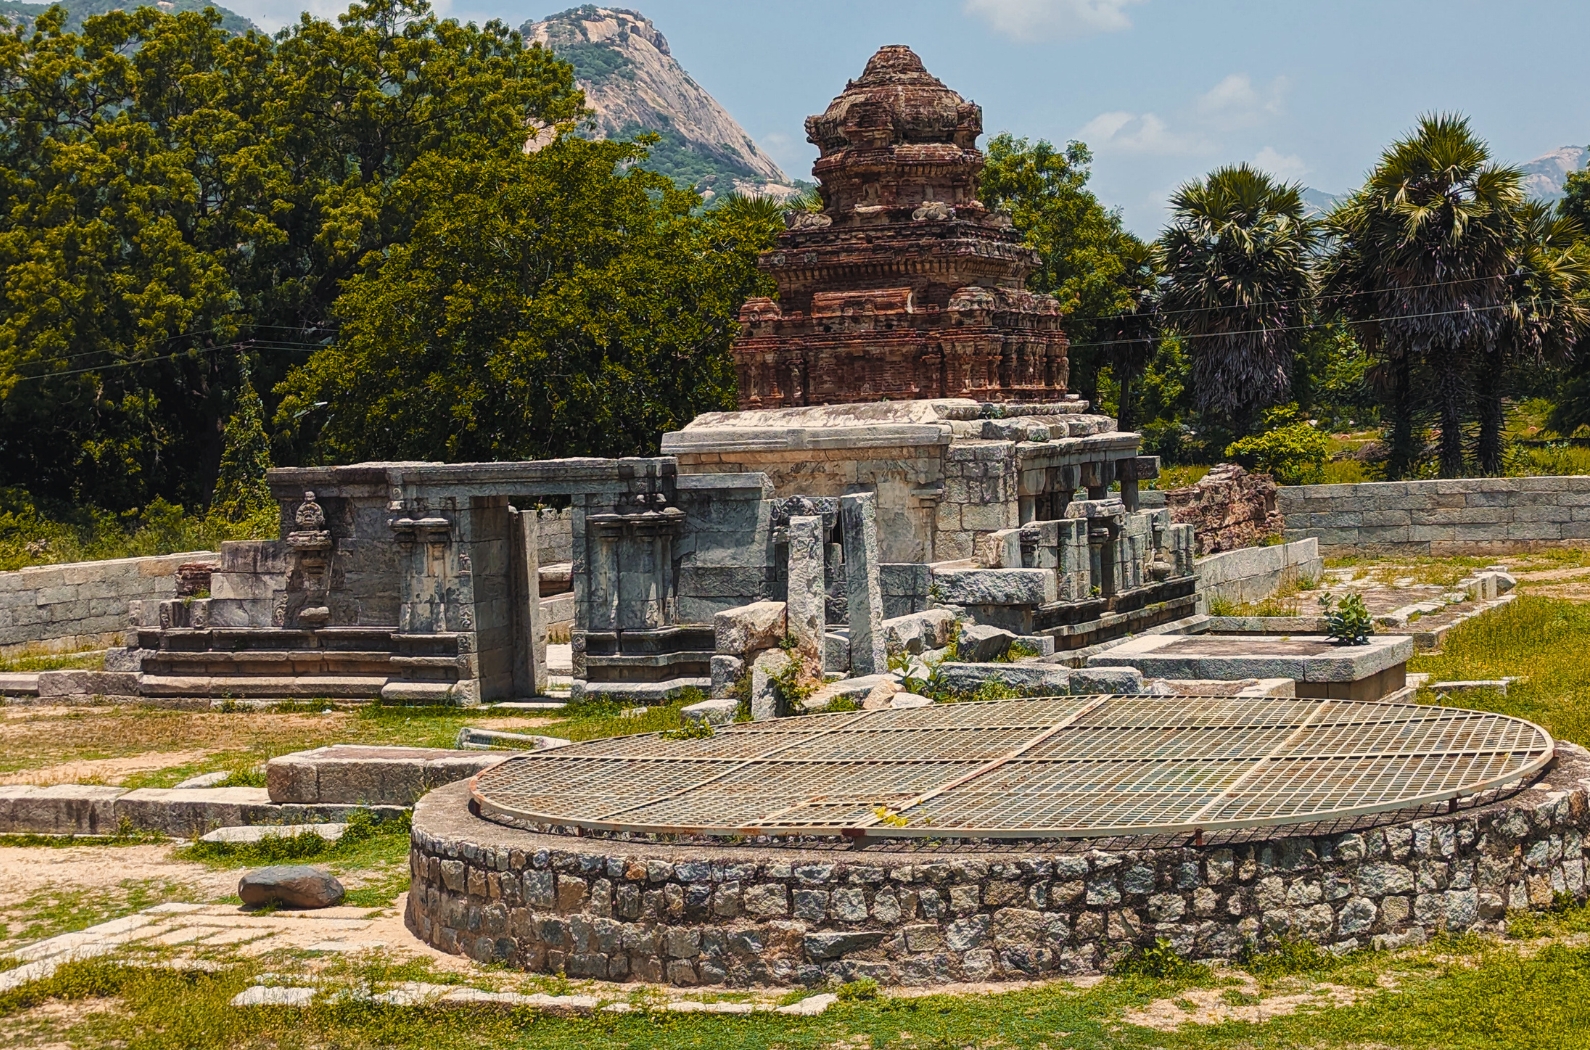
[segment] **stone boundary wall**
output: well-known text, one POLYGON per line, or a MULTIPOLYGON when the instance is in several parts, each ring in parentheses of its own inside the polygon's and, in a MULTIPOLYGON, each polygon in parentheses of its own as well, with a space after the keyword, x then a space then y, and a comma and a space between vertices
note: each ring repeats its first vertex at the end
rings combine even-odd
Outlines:
POLYGON ((425 795, 414 810, 407 925, 423 941, 444 952, 572 977, 722 986, 805 985, 869 977, 887 984, 923 985, 960 981, 1019 980, 1103 971, 1128 948, 1164 938, 1190 957, 1230 957, 1249 940, 1266 945, 1291 936, 1341 948, 1413 945, 1440 931, 1500 930, 1508 908, 1550 907, 1559 892, 1585 898, 1585 831, 1590 822, 1590 751, 1560 743, 1557 764, 1534 786, 1507 799, 1457 813, 1353 833, 1277 838, 1239 845, 1102 851, 1058 844, 1053 852, 883 853, 647 844, 529 833, 488 822, 470 813, 467 782, 425 795))
POLYGON ((1197 559, 1195 565, 1204 607, 1211 599, 1219 598, 1236 603, 1258 602, 1274 594, 1289 575, 1295 578, 1318 577, 1325 571, 1316 538, 1310 538, 1268 547, 1254 547, 1224 552, 1197 559))
POLYGON ((1317 538, 1323 555, 1371 552, 1436 556, 1493 554, 1590 543, 1590 476, 1490 478, 1293 486, 1279 488, 1279 506, 1285 521, 1285 539, 1317 538))
POLYGON ((198 560, 219 560, 215 552, 197 551, 169 555, 37 566, 0 574, 0 655, 36 648, 69 651, 116 645, 129 626, 128 605, 132 600, 172 598, 176 593, 175 572, 180 564, 198 560))

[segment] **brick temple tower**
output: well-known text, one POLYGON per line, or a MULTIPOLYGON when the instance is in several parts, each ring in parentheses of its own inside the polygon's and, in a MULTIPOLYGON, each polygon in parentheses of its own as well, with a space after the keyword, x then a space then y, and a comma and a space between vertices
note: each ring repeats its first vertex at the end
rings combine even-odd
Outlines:
POLYGON ((983 158, 975 143, 982 130, 981 110, 928 73, 910 48, 896 45, 881 48, 824 113, 806 119, 807 138, 821 150, 812 172, 820 184, 824 211, 798 214, 759 265, 777 281, 777 298, 751 298, 741 310, 742 332, 734 347, 741 409, 952 397, 998 402, 1052 402, 1064 396, 1068 375, 1067 344, 1056 299, 1026 291, 1023 280, 1039 261, 1004 216, 992 212, 976 199, 983 158))

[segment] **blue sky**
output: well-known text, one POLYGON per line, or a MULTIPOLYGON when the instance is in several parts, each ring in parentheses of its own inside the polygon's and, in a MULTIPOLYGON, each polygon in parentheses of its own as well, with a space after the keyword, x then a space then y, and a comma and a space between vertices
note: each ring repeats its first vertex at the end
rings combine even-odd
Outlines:
MULTIPOLYGON (((882 43, 908 43, 940 79, 983 106, 985 129, 1061 141, 1080 137, 1096 152, 1094 189, 1107 204, 1120 207, 1132 229, 1151 236, 1164 221, 1163 202, 1176 185, 1223 163, 1253 160, 1277 174, 1335 193, 1357 185, 1382 148, 1426 110, 1456 110, 1468 114, 1501 161, 1524 162, 1559 146, 1590 144, 1590 89, 1584 73, 1590 2, 1531 0, 1343 0, 1303 3, 1286 0, 802 0, 801 4, 753 0, 628 0, 662 30, 678 60, 791 175, 807 176, 814 151, 804 141, 803 118, 822 109, 882 43)), ((563 8, 491 0, 441 0, 439 10, 460 20, 501 18, 515 25, 563 8)), ((236 0, 228 5, 271 28, 294 16, 303 0, 236 0)), ((312 10, 329 15, 345 5, 313 0, 312 10)))

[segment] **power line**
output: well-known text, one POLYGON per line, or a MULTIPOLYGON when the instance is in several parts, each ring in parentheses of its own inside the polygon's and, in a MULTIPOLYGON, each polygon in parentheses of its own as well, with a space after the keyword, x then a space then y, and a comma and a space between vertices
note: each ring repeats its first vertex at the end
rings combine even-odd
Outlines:
POLYGON ((323 344, 313 343, 298 343, 278 340, 274 341, 245 340, 236 342, 192 349, 162 356, 74 369, 40 373, 16 377, 16 383, 49 378, 60 378, 89 373, 96 373, 165 362, 190 357, 196 354, 206 354, 224 350, 255 349, 279 350, 318 349, 323 344))

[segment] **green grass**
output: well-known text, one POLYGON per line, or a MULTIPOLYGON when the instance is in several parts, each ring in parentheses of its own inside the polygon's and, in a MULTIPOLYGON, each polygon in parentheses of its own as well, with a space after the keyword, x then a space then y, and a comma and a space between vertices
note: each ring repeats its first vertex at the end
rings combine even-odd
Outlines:
MULTIPOLYGON (((1169 980, 1139 975, 1108 978, 1087 989, 1056 983, 996 994, 897 998, 858 987, 820 1017, 678 1015, 648 1011, 648 997, 635 998, 641 1013, 564 1019, 497 1010, 427 1010, 384 1007, 322 995, 309 1009, 233 1009, 228 1000, 253 981, 263 962, 206 974, 126 967, 102 961, 71 962, 49 979, 0 996, 0 1019, 50 999, 82 1008, 57 1011, 54 1038, 74 1046, 384 1047, 435 1050, 483 1046, 621 1050, 883 1048, 949 1050, 963 1048, 1132 1048, 1260 1050, 1392 1047, 1410 1050, 1564 1050, 1584 1047, 1590 1026, 1590 949, 1556 944, 1530 953, 1470 937, 1418 953, 1355 959, 1328 973, 1335 985, 1348 967, 1395 980, 1391 989, 1356 980, 1362 998, 1354 1006, 1305 1009, 1261 1023, 1230 1022, 1159 1031, 1125 1023, 1123 1013, 1161 1000, 1178 1001, 1189 987, 1221 982, 1217 972, 1169 980)), ((376 961, 348 964, 329 987, 384 987, 398 980, 436 977, 376 961)), ((1273 993, 1308 991, 1318 969, 1308 966, 1276 977, 1273 993)), ((1272 991, 1255 994, 1228 989, 1226 999, 1251 1004, 1272 991)), ((613 999, 630 1000, 629 989, 613 987, 613 999)))
MULTIPOLYGON (((1408 669, 1433 674, 1433 680, 1482 680, 1522 674, 1525 680, 1511 684, 1506 697, 1495 691, 1456 694, 1441 702, 1445 705, 1493 711, 1537 722, 1558 738, 1582 744, 1590 743, 1590 662, 1584 658, 1590 647, 1590 606, 1525 594, 1507 606, 1457 626, 1447 637, 1439 655, 1416 655, 1408 669)), ((1420 699, 1434 703, 1434 695, 1425 690, 1420 699)))
POLYGON ((8 673, 71 669, 94 670, 102 669, 104 661, 104 650, 65 653, 30 649, 7 656, 0 656, 0 672, 8 673))
POLYGON ((179 884, 158 880, 129 880, 122 881, 115 889, 47 889, 39 891, 5 909, 11 917, 5 930, 9 937, 17 942, 32 942, 87 928, 183 896, 184 888, 179 884))

